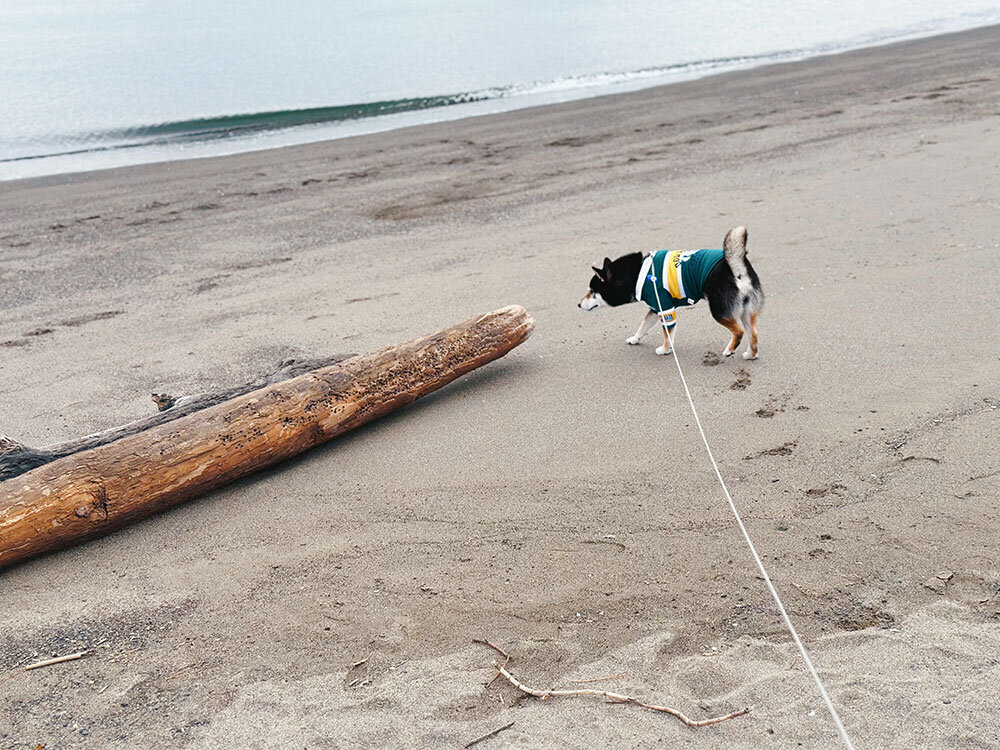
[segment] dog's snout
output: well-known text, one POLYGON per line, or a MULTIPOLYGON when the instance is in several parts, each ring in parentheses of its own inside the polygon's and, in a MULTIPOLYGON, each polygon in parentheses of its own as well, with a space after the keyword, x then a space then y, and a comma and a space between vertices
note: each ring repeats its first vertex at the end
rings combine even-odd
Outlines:
POLYGON ((600 305, 602 301, 600 295, 597 293, 592 291, 587 293, 584 297, 578 304, 578 308, 587 311, 593 310, 600 305))

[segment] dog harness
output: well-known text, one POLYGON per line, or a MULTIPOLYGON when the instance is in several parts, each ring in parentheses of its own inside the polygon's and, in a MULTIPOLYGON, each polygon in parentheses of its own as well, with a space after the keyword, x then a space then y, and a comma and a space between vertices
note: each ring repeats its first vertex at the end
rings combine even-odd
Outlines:
POLYGON ((637 281, 635 297, 645 303, 655 312, 660 315, 668 329, 676 325, 676 307, 693 305, 703 297, 703 286, 709 274, 724 257, 723 249, 701 249, 694 251, 678 251, 660 250, 644 258, 637 281), (664 309, 660 310, 657 298, 657 290, 664 309), (654 284, 659 284, 658 289, 654 288, 654 284))

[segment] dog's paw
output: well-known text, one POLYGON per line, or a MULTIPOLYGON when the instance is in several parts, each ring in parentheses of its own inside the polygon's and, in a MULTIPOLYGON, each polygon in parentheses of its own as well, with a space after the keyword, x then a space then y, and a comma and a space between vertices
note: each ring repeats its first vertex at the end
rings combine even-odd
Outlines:
POLYGON ((727 357, 727 358, 732 356, 735 354, 735 350, 733 350, 725 349, 722 354, 723 357, 727 357))
POLYGON ((666 355, 670 353, 671 349, 666 348, 665 346, 661 345, 656 348, 655 353, 658 355, 666 355))
POLYGON ((642 342, 638 336, 631 336, 625 340, 625 343, 629 345, 638 345, 642 342))
POLYGON ((758 356, 756 353, 752 354, 748 351, 742 354, 743 359, 746 360, 754 360, 758 358, 758 356))

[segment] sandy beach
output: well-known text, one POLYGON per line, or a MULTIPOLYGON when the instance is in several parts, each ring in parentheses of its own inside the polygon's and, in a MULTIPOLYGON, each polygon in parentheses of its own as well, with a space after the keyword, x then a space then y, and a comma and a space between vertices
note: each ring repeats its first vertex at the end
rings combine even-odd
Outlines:
POLYGON ((626 252, 719 246, 728 228, 748 225, 750 254, 767 294, 757 362, 718 358, 729 337, 703 305, 681 311, 677 350, 712 446, 763 557, 858 748, 992 748, 1000 746, 1000 567, 998 563, 1000 326, 1000 26, 619 95, 280 150, 0 184, 0 432, 34 446, 69 439, 151 413, 150 391, 189 394, 248 380, 290 357, 372 351, 511 303, 525 306, 538 324, 531 339, 511 354, 404 410, 278 467, 96 541, 0 572, 0 748, 454 748, 514 721, 477 748, 835 748, 839 740, 737 530, 704 452, 673 362, 654 355, 655 334, 641 348, 624 345, 643 314, 638 306, 580 312, 591 264, 626 252), (538 701, 491 677, 493 653, 471 639, 487 639, 511 653, 510 671, 533 687, 580 687, 578 680, 670 705, 698 719, 752 705, 750 715, 696 730, 662 714, 581 697, 538 701), (21 673, 24 663, 86 649, 81 660, 21 673))

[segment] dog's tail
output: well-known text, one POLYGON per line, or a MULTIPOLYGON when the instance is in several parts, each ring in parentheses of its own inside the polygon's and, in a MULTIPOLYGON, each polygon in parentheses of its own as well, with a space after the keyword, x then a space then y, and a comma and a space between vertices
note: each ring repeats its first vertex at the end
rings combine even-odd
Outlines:
POLYGON ((746 246, 748 235, 745 226, 738 226, 727 233, 723 244, 724 256, 734 276, 741 291, 745 291, 752 287, 745 259, 747 252, 746 246))
POLYGON ((739 294, 738 316, 743 322, 745 327, 749 327, 751 315, 759 311, 763 305, 763 295, 758 286, 753 283, 746 259, 748 232, 744 226, 738 226, 728 232, 723 243, 724 257, 733 274, 739 294))

